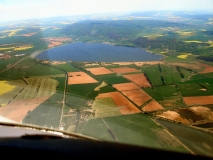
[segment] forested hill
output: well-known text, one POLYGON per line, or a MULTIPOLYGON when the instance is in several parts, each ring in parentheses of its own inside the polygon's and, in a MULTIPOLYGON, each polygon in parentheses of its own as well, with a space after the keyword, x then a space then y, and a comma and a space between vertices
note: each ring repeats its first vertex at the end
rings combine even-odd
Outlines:
POLYGON ((212 53, 212 44, 207 42, 211 39, 211 31, 208 24, 200 24, 200 21, 196 25, 192 24, 180 22, 176 22, 157 20, 123 20, 105 21, 101 21, 86 21, 72 24, 65 27, 60 31, 64 34, 68 36, 75 37, 77 41, 90 42, 108 42, 117 45, 129 46, 134 47, 140 47, 145 48, 151 51, 156 50, 159 52, 164 52, 174 54, 189 53, 199 55, 203 53, 210 54, 212 53), (203 30, 199 30, 202 26, 203 30))
POLYGON ((155 20, 117 20, 115 21, 86 21, 69 25, 65 27, 62 31, 63 34, 81 36, 87 36, 100 37, 98 38, 105 37, 112 38, 114 39, 131 37, 136 36, 141 33, 144 32, 150 33, 150 29, 162 27, 178 27, 182 28, 183 27, 188 27, 192 25, 181 23, 171 22, 167 21, 155 20))

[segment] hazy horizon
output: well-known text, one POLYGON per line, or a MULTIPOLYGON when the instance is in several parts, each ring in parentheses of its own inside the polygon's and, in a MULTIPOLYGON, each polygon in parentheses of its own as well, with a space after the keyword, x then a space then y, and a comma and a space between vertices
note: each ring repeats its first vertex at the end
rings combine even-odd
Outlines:
POLYGON ((202 0, 204 1, 196 0, 169 0, 171 1, 163 0, 151 0, 147 1, 141 0, 128 0, 124 1, 120 0, 112 1, 114 0, 89 0, 91 1, 83 0, 48 0, 38 1, 16 0, 0 0, 0 21, 5 21, 26 19, 33 18, 31 19, 50 18, 48 17, 65 16, 83 15, 94 14, 104 14, 128 12, 137 12, 158 11, 156 12, 165 11, 174 11, 193 12, 197 11, 202 12, 212 12, 213 6, 213 0, 202 0))

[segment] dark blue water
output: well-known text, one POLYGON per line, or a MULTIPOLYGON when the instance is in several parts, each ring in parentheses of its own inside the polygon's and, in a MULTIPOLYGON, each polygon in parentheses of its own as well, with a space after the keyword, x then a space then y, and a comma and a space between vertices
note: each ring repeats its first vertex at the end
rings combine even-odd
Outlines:
POLYGON ((164 56, 152 54, 142 49, 138 48, 119 46, 115 46, 106 44, 96 43, 88 43, 76 42, 78 43, 73 43, 62 46, 56 47, 43 52, 35 58, 37 58, 43 60, 50 60, 65 61, 72 60, 70 61, 89 62, 117 62, 115 61, 121 62, 142 61, 150 61, 161 60, 164 56))

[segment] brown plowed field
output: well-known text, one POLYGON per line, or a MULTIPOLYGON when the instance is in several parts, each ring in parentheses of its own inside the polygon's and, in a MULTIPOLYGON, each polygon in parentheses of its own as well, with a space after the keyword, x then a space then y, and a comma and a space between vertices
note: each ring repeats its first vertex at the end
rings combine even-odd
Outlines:
POLYGON ((140 106, 152 98, 147 94, 147 93, 142 90, 131 90, 129 91, 123 91, 122 93, 132 101, 138 106, 140 106))
POLYGON ((191 123, 186 119, 181 117, 180 114, 174 111, 169 111, 169 110, 164 112, 161 114, 156 116, 159 117, 165 118, 171 120, 172 120, 186 124, 187 124, 191 123))
POLYGON ((154 100, 153 100, 150 102, 141 109, 146 112, 150 112, 159 110, 163 110, 164 109, 159 103, 154 100))
POLYGON ((194 97, 183 97, 184 102, 188 105, 199 105, 202 104, 200 105, 205 104, 213 104, 213 96, 198 96, 194 97))
POLYGON ((185 118, 190 121, 193 122, 195 122, 204 120, 206 119, 201 116, 195 113, 189 109, 185 108, 179 108, 181 109, 176 109, 176 110, 181 116, 181 117, 185 118))
POLYGON ((142 87, 151 87, 150 83, 149 83, 144 75, 145 74, 132 74, 130 75, 124 75, 124 77, 134 82, 139 86, 142 87))
POLYGON ((120 67, 122 68, 113 68, 109 69, 116 73, 120 74, 125 73, 135 72, 139 72, 141 71, 134 68, 124 67, 120 67))
POLYGON ((83 72, 68 72, 68 85, 73 84, 80 84, 93 83, 97 83, 99 82, 85 73, 83 72))
POLYGON ((213 66, 212 66, 206 64, 200 63, 200 65, 205 67, 205 69, 199 73, 206 73, 213 72, 213 66))
POLYGON ((139 113, 140 111, 137 107, 132 104, 128 99, 124 97, 121 93, 117 92, 111 92, 107 93, 100 94, 95 98, 104 98, 111 97, 120 111, 122 115, 123 114, 128 114, 139 113))
POLYGON ((108 69, 104 67, 99 67, 97 68, 87 68, 86 70, 91 72, 92 74, 97 75, 109 74, 114 73, 108 69))
MULTIPOLYGON (((14 100, 9 104, 3 107, 0 107, 0 115, 7 118, 15 121, 21 123, 24 118, 27 114, 28 111, 31 111, 35 109, 41 102, 42 103, 50 97, 44 97, 39 100, 40 103, 32 103, 28 104, 28 100, 14 100)), ((33 100, 31 101, 33 102, 33 100)))
POLYGON ((140 89, 135 83, 131 82, 129 83, 114 84, 113 87, 115 88, 119 91, 123 91, 130 90, 140 89))
POLYGON ((196 106, 198 107, 189 107, 198 114, 201 115, 206 118, 212 121, 213 121, 213 110, 212 112, 209 108, 201 106, 196 106))

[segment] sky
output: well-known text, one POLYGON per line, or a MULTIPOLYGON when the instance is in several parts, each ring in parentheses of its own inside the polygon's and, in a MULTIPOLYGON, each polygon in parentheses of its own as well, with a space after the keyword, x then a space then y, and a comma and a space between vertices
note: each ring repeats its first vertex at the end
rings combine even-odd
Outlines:
POLYGON ((213 11, 213 0, 0 0, 0 21, 13 20, 25 19, 32 18, 44 18, 48 17, 74 15, 94 14, 107 13, 122 12, 145 11, 205 11, 213 11))

